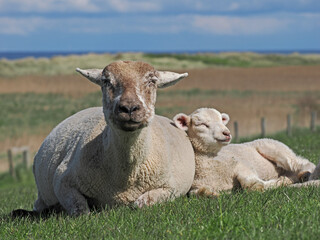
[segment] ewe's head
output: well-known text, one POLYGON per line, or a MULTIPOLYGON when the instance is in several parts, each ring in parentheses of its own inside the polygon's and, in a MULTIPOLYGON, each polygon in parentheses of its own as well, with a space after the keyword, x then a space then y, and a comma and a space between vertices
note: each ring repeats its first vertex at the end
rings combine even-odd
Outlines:
POLYGON ((158 87, 161 88, 167 87, 173 85, 180 80, 188 75, 187 73, 181 74, 170 72, 156 71, 151 65, 142 62, 126 61, 119 61, 110 64, 103 69, 94 69, 82 70, 78 68, 76 70, 91 81, 101 86, 103 97, 103 107, 105 118, 109 126, 126 131, 134 131, 142 128, 148 125, 151 121, 154 115, 154 110, 156 98, 156 91, 158 87))
POLYGON ((213 108, 200 108, 188 116, 188 115, 182 113, 178 114, 174 117, 174 121, 177 127, 187 132, 187 134, 195 150, 206 154, 210 153, 213 154, 217 153, 223 146, 229 144, 231 140, 231 135, 229 130, 226 126, 229 120, 229 116, 225 113, 221 113, 213 108))

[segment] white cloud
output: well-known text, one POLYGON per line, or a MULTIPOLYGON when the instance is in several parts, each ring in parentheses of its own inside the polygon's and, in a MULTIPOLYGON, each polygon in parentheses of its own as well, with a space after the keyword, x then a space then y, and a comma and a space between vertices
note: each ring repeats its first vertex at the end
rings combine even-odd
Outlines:
POLYGON ((15 35, 25 35, 32 32, 37 30, 40 26, 44 24, 45 20, 46 19, 40 18, 24 18, 18 19, 6 17, 0 17, 0 34, 15 35))
POLYGON ((152 12, 161 10, 161 5, 159 1, 136 0, 137 1, 123 0, 60 0, 9 0, 11 1, 4 0, 0 0, 0 12, 20 12, 24 13, 29 12, 45 12, 43 13, 52 12, 111 12, 113 11, 121 13, 134 12, 152 12))
POLYGON ((266 12, 273 13, 282 11, 289 12, 320 12, 320 0, 240 0, 242 1, 232 0, 225 1, 217 0, 144 0, 0 0, 0 12, 3 13, 9 12, 24 13, 35 13, 60 12, 64 13, 69 12, 84 12, 129 13, 159 12, 164 14, 169 13, 185 14, 186 13, 200 13, 202 12, 221 15, 230 13, 237 14, 266 12))
POLYGON ((112 8, 118 12, 126 13, 127 12, 152 12, 161 10, 161 8, 160 4, 154 1, 144 1, 146 0, 140 1, 118 0, 109 0, 109 4, 110 4, 112 8))
POLYGON ((0 0, 0 12, 23 12, 21 13, 30 12, 74 12, 78 11, 89 12, 95 12, 99 10, 98 5, 94 4, 92 0, 63 0, 65 1, 57 0, 9 0, 11 1, 4 0, 0 0))
POLYGON ((116 17, 83 19, 79 18, 70 20, 68 22, 70 25, 70 31, 80 33, 82 32, 87 33, 100 33, 102 32, 111 34, 114 33, 146 33, 151 34, 174 33, 178 33, 183 31, 187 31, 191 24, 190 20, 188 16, 174 16, 163 18, 161 17, 143 16, 141 17, 126 17, 128 18, 116 17))
POLYGON ((241 35, 264 34, 268 34, 277 32, 282 29, 285 29, 290 24, 292 20, 288 19, 280 19, 269 17, 237 17, 215 16, 195 16, 193 24, 195 28, 199 29, 203 32, 211 33, 221 35, 241 35))
POLYGON ((244 35, 268 35, 286 32, 307 31, 315 31, 319 30, 320 24, 320 14, 301 14, 289 15, 279 14, 265 17, 259 16, 230 17, 226 16, 211 16, 191 15, 169 15, 165 17, 159 16, 142 15, 138 17, 134 15, 106 17, 79 17, 57 18, 33 17, 16 18, 12 17, 0 17, 0 34, 13 35, 31 34, 34 32, 41 33, 45 32, 66 33, 110 34, 117 33, 129 33, 168 34, 176 34, 186 32, 196 34, 200 32, 215 35, 227 35, 231 36, 244 35))

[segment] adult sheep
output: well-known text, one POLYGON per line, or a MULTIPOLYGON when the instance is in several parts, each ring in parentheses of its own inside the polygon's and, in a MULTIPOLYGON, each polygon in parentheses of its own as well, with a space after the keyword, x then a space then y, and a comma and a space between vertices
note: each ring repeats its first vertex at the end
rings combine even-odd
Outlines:
POLYGON ((103 69, 76 70, 94 83, 101 86, 103 107, 90 108, 79 112, 68 118, 58 125, 46 138, 35 157, 33 169, 38 191, 38 198, 34 205, 34 211, 40 213, 53 206, 61 206, 70 215, 75 216, 88 213, 91 207, 95 208, 134 204, 139 207, 164 201, 187 193, 193 181, 195 168, 193 148, 185 133, 174 127, 169 119, 155 115, 156 90, 175 84, 181 79, 187 76, 187 73, 181 74, 171 72, 157 71, 148 63, 129 61, 118 61, 108 65, 103 69))
POLYGON ((278 141, 270 139, 262 139, 240 144, 229 144, 231 140, 231 135, 229 129, 225 126, 229 120, 229 116, 214 109, 210 108, 202 108, 195 111, 189 116, 182 113, 175 116, 174 121, 177 127, 187 132, 195 151, 196 166, 195 177, 190 193, 196 195, 217 195, 222 191, 227 191, 239 187, 254 190, 262 190, 285 185, 289 185, 297 187, 313 185, 319 185, 320 181, 312 181, 299 184, 293 184, 299 182, 317 179, 319 175, 320 167, 315 168, 315 165, 306 159, 298 156, 288 147, 284 144, 278 141))

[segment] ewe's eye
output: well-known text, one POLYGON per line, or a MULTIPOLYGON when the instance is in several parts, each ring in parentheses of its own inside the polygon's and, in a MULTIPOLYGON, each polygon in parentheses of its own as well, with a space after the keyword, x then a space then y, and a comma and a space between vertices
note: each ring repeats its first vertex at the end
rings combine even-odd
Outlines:
POLYGON ((150 80, 149 78, 148 85, 155 85, 157 81, 157 79, 155 78, 151 78, 150 80))
POLYGON ((158 80, 158 79, 155 74, 156 73, 151 73, 153 72, 149 73, 146 77, 147 81, 146 80, 146 84, 148 87, 152 87, 155 86, 158 80))
POLYGON ((109 78, 103 78, 102 80, 104 85, 109 88, 114 88, 113 84, 111 83, 111 79, 109 78))

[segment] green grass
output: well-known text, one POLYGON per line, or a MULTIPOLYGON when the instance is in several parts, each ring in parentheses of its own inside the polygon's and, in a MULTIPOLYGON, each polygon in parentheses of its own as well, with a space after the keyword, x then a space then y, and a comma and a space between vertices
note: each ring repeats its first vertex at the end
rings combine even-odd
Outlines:
MULTIPOLYGON (((77 98, 61 94, 47 94, 25 93, 20 93, 0 94, 0 143, 8 138, 16 138, 23 135, 34 135, 46 133, 67 117, 83 109, 96 106, 102 106, 101 97, 101 91, 88 94, 83 97, 77 98)), ((158 103, 164 102, 171 98, 173 102, 181 101, 189 104, 179 105, 175 104, 171 106, 156 106, 156 113, 171 118, 178 112, 190 112, 190 102, 206 100, 216 97, 226 97, 236 99, 257 95, 262 96, 272 96, 276 97, 283 96, 302 97, 306 95, 311 96, 316 99, 320 97, 319 92, 266 92, 242 91, 232 90, 228 91, 212 90, 204 90, 193 88, 195 89, 166 91, 159 90, 157 100, 158 103)), ((301 106, 295 106, 297 114, 301 106)))
MULTIPOLYGON (((7 215, 11 210, 19 208, 30 209, 36 197, 36 189, 29 170, 23 173, 28 176, 13 183, 8 175, 0 175, 0 239, 89 239, 173 239, 318 239, 320 232, 319 224, 320 220, 320 189, 312 187, 301 189, 280 188, 263 192, 240 192, 229 194, 224 194, 216 199, 201 199, 181 197, 171 202, 156 205, 152 207, 141 209, 131 209, 126 206, 100 212, 94 212, 88 216, 82 216, 78 218, 71 218, 65 215, 53 215, 46 219, 31 220, 27 219, 10 219, 7 215)), ((269 137, 280 140, 292 148, 295 152, 308 158, 316 164, 320 155, 320 128, 315 134, 305 129, 296 129, 290 139, 283 132, 269 137)))
POLYGON ((63 94, 46 94, 24 93, 0 94, 0 141, 6 138, 12 138, 20 136, 23 134, 36 134, 44 128, 47 129, 52 128, 67 117, 83 109, 94 106, 101 106, 101 92, 90 94, 82 98, 74 98, 62 95, 63 94))
MULTIPOLYGON (((97 106, 102 106, 101 97, 101 93, 99 90, 98 92, 89 94, 81 98, 76 98, 59 94, 46 94, 24 93, 0 94, 0 142, 8 138, 13 138, 18 137, 24 134, 28 135, 33 134, 37 134, 44 129, 50 129, 69 116, 85 108, 97 106)), ((232 96, 239 97, 246 96, 254 93, 247 91, 226 91, 206 90, 193 89, 189 90, 167 91, 158 91, 158 101, 168 98, 176 99, 181 98, 187 100, 191 98, 204 99, 214 95, 215 96, 232 96)), ((178 111, 175 107, 160 107, 156 110, 158 115, 159 114, 167 116, 178 111)))
POLYGON ((66 75, 75 74, 75 67, 86 68, 103 68, 111 62, 119 60, 136 60, 148 62, 158 69, 179 69, 212 67, 216 66, 235 67, 265 67, 276 66, 299 65, 320 65, 320 54, 292 54, 288 55, 280 54, 235 53, 223 53, 215 54, 211 53, 187 54, 154 54, 132 53, 123 53, 121 54, 93 54, 81 55, 59 56, 51 58, 42 58, 36 59, 32 58, 28 58, 17 60, 12 60, 0 59, 0 77, 12 77, 28 75, 66 75))

